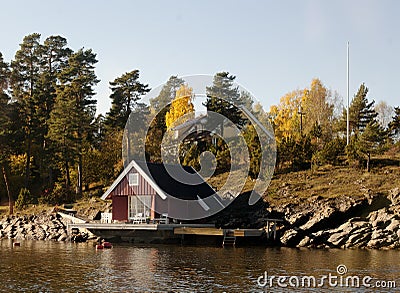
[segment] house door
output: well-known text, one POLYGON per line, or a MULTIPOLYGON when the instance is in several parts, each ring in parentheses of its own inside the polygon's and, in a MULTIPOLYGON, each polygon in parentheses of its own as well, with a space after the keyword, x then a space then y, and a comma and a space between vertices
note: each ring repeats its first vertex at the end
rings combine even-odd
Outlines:
POLYGON ((143 195, 139 196, 130 196, 129 198, 128 211, 129 217, 130 219, 137 218, 150 218, 151 214, 151 195, 143 195))

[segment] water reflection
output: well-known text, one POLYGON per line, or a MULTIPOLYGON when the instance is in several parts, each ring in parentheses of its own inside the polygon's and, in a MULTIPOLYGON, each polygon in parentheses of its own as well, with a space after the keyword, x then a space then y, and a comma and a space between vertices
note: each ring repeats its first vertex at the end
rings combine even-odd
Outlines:
MULTIPOLYGON (((291 275, 300 276, 311 275, 318 276, 330 273, 336 273, 336 267, 340 264, 345 264, 351 274, 367 275, 388 280, 397 280, 400 287, 400 266, 398 262, 400 251, 352 250, 320 250, 252 247, 246 248, 193 247, 169 246, 140 247, 128 245, 115 245, 111 250, 97 251, 90 244, 80 244, 34 241, 22 241, 20 247, 13 247, 11 241, 3 240, 0 243, 0 292, 26 291, 33 292, 97 292, 101 291, 116 292, 264 292, 257 285, 257 278, 266 271, 271 275, 291 275)), ((274 292, 293 292, 288 289, 284 290, 275 288, 274 292)), ((322 292, 319 288, 307 291, 322 292)), ((324 288, 325 292, 329 292, 333 289, 324 288)), ((380 291, 378 292, 390 292, 394 290, 380 291)))

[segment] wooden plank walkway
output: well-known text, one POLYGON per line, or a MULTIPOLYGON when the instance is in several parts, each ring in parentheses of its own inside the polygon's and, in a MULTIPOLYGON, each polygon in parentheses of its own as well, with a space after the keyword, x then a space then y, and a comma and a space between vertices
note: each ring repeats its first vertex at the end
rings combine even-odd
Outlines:
POLYGON ((181 235, 198 235, 217 236, 223 236, 223 231, 222 229, 212 228, 213 227, 207 228, 206 228, 186 227, 178 227, 174 229, 174 234, 181 235))
POLYGON ((215 225, 211 224, 145 224, 147 223, 142 224, 120 223, 71 223, 73 224, 68 224, 69 228, 83 228, 97 230, 148 230, 152 231, 163 230, 167 230, 172 231, 177 228, 187 226, 187 227, 206 228, 215 228, 215 225))
POLYGON ((67 226, 68 232, 73 228, 85 229, 92 232, 101 234, 104 233, 108 234, 112 233, 118 235, 119 230, 121 235, 125 233, 130 234, 141 231, 148 231, 157 234, 157 231, 169 231, 170 234, 179 236, 177 235, 221 236, 225 237, 228 236, 236 239, 236 237, 260 237, 264 234, 268 240, 276 240, 278 227, 277 227, 282 220, 280 219, 267 219, 266 227, 259 229, 226 229, 216 228, 214 224, 149 224, 145 223, 141 224, 123 223, 110 223, 88 222, 73 216, 62 214, 63 217, 68 218, 73 222, 67 226))
MULTIPOLYGON (((174 229, 174 234, 181 235, 194 235, 215 236, 224 236, 224 229, 212 228, 206 228, 186 227, 179 227, 174 229)), ((225 229, 226 232, 226 230, 230 230, 232 231, 234 236, 237 237, 258 237, 262 235, 263 231, 263 229, 225 229)))

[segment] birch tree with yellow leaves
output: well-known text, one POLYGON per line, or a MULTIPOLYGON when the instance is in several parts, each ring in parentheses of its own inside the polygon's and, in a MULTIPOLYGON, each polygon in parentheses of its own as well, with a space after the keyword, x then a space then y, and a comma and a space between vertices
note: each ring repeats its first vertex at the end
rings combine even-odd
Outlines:
POLYGON ((334 105, 330 102, 331 98, 331 92, 322 83, 319 79, 313 79, 309 89, 304 89, 301 106, 302 112, 304 116, 303 123, 303 129, 305 133, 312 133, 313 137, 321 138, 325 141, 329 141, 332 137, 332 128, 334 105))
POLYGON ((194 107, 192 102, 193 100, 193 92, 192 88, 184 84, 177 90, 176 95, 174 99, 171 103, 170 110, 166 114, 166 124, 168 130, 178 119, 186 114, 190 113, 194 113, 194 107))
POLYGON ((299 90, 295 90, 281 97, 279 104, 271 106, 270 111, 270 115, 275 131, 275 136, 278 143, 280 143, 283 139, 292 138, 298 138, 300 135, 300 120, 299 107, 301 106, 302 96, 302 92, 299 90))
POLYGON ((271 107, 270 112, 270 116, 274 127, 278 150, 278 164, 285 165, 288 163, 291 168, 302 168, 307 166, 311 161, 314 152, 322 148, 326 142, 332 140, 332 126, 334 105, 331 102, 331 92, 322 83, 319 79, 313 79, 309 88, 289 92, 280 99, 280 103, 271 107))

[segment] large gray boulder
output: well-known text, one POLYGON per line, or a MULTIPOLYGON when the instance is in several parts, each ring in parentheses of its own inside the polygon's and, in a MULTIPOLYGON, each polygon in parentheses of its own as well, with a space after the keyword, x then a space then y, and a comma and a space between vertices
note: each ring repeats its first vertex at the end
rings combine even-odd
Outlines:
POLYGON ((391 204, 396 205, 400 203, 400 187, 396 187, 396 188, 389 190, 389 192, 388 199, 393 203, 391 204))

